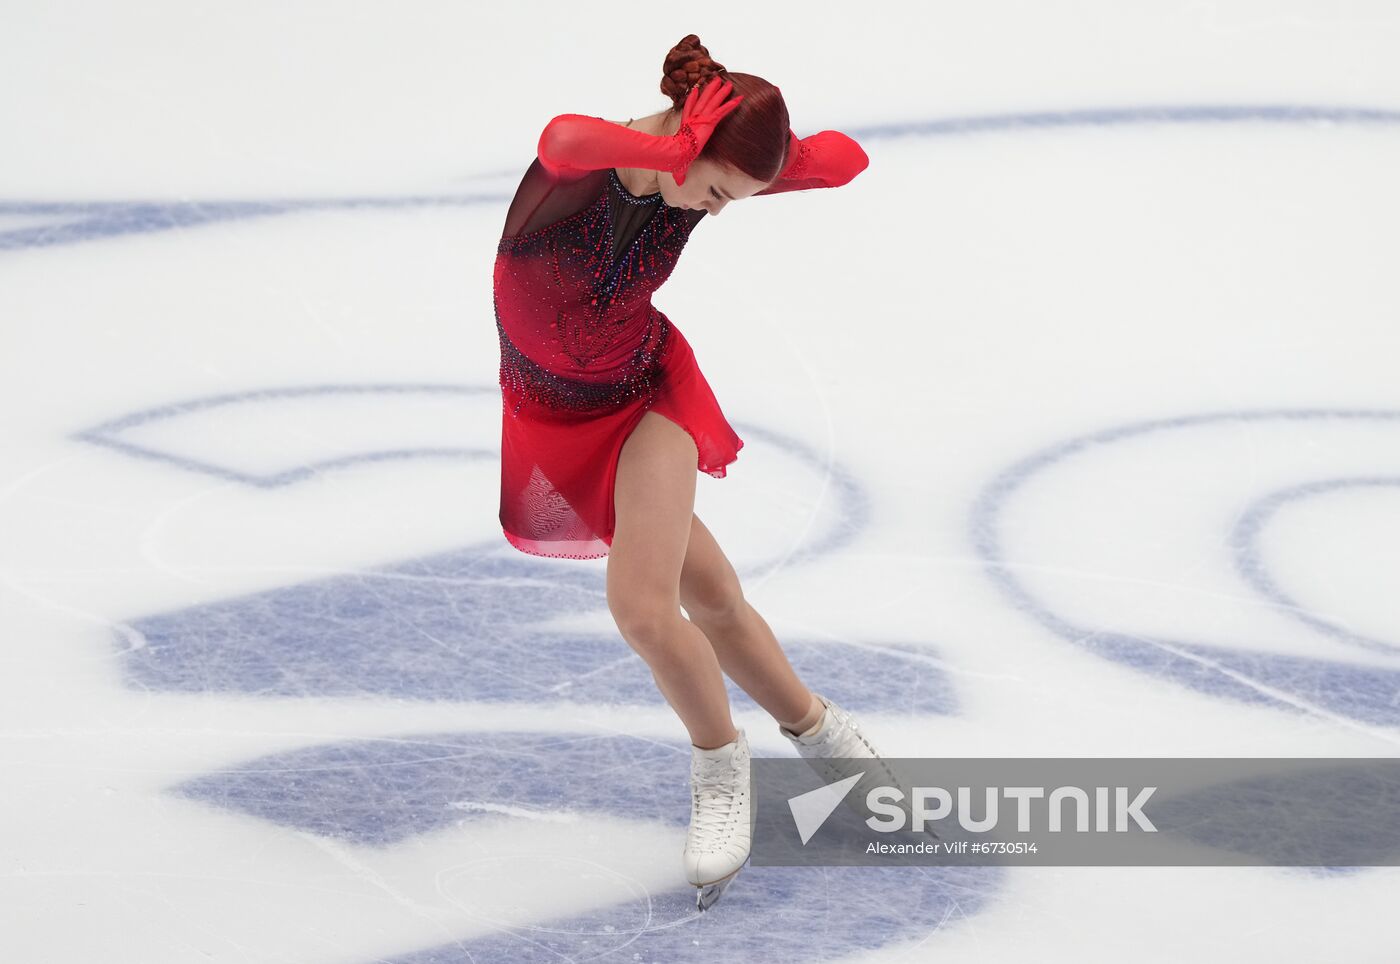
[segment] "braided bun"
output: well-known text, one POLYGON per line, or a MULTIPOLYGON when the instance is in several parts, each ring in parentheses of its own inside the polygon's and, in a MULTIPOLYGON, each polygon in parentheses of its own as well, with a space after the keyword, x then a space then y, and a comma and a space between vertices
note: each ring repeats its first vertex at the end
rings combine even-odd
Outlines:
POLYGON ((691 88, 701 83, 710 76, 727 72, 723 65, 712 60, 707 49, 701 44, 697 35, 689 34, 670 50, 663 65, 663 76, 660 86, 661 91, 671 99, 676 110, 681 108, 691 88))

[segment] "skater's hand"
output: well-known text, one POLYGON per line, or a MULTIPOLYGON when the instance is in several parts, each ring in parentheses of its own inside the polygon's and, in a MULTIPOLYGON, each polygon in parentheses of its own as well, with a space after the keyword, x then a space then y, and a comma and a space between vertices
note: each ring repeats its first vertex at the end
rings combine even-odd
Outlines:
POLYGON ((691 88, 683 105, 681 125, 675 136, 682 139, 684 159, 673 173, 677 185, 683 185, 687 168, 701 152, 719 122, 737 107, 744 95, 740 95, 726 100, 733 88, 732 81, 717 79, 717 75, 713 75, 705 81, 691 88))

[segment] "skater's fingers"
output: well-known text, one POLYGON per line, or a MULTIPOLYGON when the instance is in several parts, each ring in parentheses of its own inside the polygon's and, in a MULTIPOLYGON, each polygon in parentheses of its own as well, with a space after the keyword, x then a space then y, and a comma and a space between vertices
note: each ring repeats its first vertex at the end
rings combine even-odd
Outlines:
POLYGON ((729 100, 721 105, 718 111, 718 118, 721 119, 726 116, 738 107, 743 98, 743 94, 729 100))

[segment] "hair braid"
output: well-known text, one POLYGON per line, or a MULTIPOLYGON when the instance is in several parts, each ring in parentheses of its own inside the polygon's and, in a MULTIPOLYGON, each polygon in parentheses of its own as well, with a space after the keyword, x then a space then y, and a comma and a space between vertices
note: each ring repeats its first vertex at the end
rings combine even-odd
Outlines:
POLYGON ((663 65, 663 76, 660 86, 661 91, 672 100, 673 106, 677 109, 681 108, 691 88, 701 83, 712 75, 727 73, 726 67, 711 58, 708 51, 695 34, 688 34, 670 50, 663 65))

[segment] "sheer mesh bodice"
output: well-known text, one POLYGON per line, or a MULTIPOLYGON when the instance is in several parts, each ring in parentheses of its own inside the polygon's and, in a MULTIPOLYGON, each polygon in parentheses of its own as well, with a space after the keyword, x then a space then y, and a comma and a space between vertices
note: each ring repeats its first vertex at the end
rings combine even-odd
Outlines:
MULTIPOLYGON (((616 181, 617 192, 609 197, 611 222, 614 226, 610 260, 615 260, 618 253, 623 251, 663 202, 659 193, 637 197, 630 194, 617 176, 615 169, 592 171, 578 177, 568 179, 551 175, 536 157, 527 170, 508 211, 503 231, 503 238, 511 238, 537 231, 580 212, 601 195, 610 181, 616 181)), ((692 225, 705 216, 705 211, 685 212, 692 215, 692 225)))

